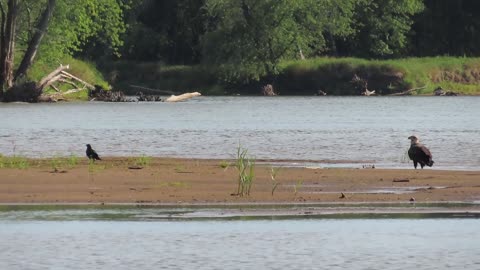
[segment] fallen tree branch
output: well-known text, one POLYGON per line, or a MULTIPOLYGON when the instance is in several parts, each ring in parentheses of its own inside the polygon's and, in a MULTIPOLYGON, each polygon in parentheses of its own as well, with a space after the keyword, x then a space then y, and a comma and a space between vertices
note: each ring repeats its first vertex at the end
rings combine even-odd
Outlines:
POLYGON ((190 93, 185 93, 177 96, 173 95, 166 99, 165 101, 168 102, 176 102, 181 101, 195 97, 200 96, 201 96, 201 93, 197 92, 194 92, 190 93))
POLYGON ((53 77, 43 84, 40 89, 37 89, 43 91, 43 89, 44 89, 50 86, 55 82, 61 79, 62 75, 57 75, 53 77))
POLYGON ((49 86, 52 87, 56 92, 60 92, 60 89, 54 85, 53 84, 49 86))
POLYGON ((422 86, 424 87, 421 87, 409 89, 405 91, 397 93, 390 94, 389 96, 399 96, 406 95, 414 91, 424 89, 426 88, 426 86, 422 86))
POLYGON ((129 85, 130 87, 148 91, 153 92, 163 93, 173 95, 175 94, 175 92, 167 90, 163 90, 150 88, 141 86, 133 85, 129 85))
POLYGON ((64 65, 60 65, 59 67, 45 77, 38 83, 37 84, 36 88, 39 90, 43 90, 45 87, 45 85, 60 73, 66 69, 69 69, 69 65, 63 66, 64 65))
POLYGON ((69 78, 79 82, 83 84, 88 88, 91 90, 94 90, 95 88, 96 87, 92 85, 73 75, 65 71, 61 71, 61 75, 62 74, 68 77, 69 78))

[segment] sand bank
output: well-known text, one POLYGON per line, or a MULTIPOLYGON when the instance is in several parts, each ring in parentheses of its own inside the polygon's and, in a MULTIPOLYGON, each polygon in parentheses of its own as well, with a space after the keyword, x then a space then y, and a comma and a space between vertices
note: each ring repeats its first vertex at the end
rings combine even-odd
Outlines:
POLYGON ((47 160, 36 160, 26 169, 0 169, 0 203, 141 203, 164 204, 191 204, 282 203, 314 203, 403 202, 413 199, 417 202, 471 202, 480 201, 480 171, 415 170, 367 169, 337 169, 281 168, 276 177, 277 185, 272 195, 271 165, 257 165, 255 179, 249 197, 232 196, 236 192, 238 174, 235 166, 224 166, 231 161, 160 158, 152 158, 149 165, 139 169, 131 169, 135 160, 131 158, 107 158, 90 166, 85 159, 73 166, 65 165, 53 166, 54 162, 47 160))

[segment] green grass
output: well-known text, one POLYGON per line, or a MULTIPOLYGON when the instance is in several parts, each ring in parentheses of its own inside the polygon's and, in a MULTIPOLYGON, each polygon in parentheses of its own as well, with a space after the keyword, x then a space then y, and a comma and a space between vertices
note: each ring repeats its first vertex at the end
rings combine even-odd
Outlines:
POLYGON ((28 169, 31 165, 28 159, 24 157, 15 155, 13 156, 6 156, 0 155, 0 168, 20 169, 28 169))
POLYGON ((227 169, 230 165, 231 164, 227 161, 224 160, 220 162, 219 166, 223 169, 227 169))
MULTIPOLYGON (((66 56, 66 57, 52 61, 35 61, 31 68, 29 70, 26 80, 34 81, 38 81, 56 69, 61 64, 70 66, 70 68, 66 71, 92 85, 100 85, 105 89, 109 89, 111 88, 109 84, 102 74, 92 62, 85 61, 66 56)), ((67 95, 66 96, 67 99, 78 100, 87 100, 88 96, 88 90, 83 91, 67 95)), ((75 88, 71 85, 65 84, 58 84, 59 90, 66 91, 75 88)), ((49 88, 45 91, 49 93, 54 93, 53 88, 49 88)), ((84 86, 79 83, 76 84, 80 87, 84 86)))
MULTIPOLYGON (((157 62, 134 62, 128 61, 106 62, 99 65, 98 69, 94 64, 69 57, 49 62, 37 61, 29 71, 27 80, 39 80, 61 64, 71 64, 69 72, 92 84, 97 84, 107 89, 112 85, 117 89, 121 89, 129 94, 134 94, 141 90, 130 85, 136 85, 149 88, 180 93, 198 91, 205 95, 220 95, 236 93, 249 94, 259 94, 260 87, 265 84, 274 81, 275 90, 281 95, 313 95, 319 90, 325 91, 330 95, 358 95, 358 90, 353 89, 351 81, 354 74, 367 79, 369 90, 375 90, 381 94, 391 94, 414 88, 423 88, 411 93, 415 95, 429 95, 438 87, 469 95, 480 94, 480 58, 452 57, 441 57, 407 58, 388 60, 372 60, 356 58, 345 58, 321 57, 304 60, 284 61, 279 64, 279 74, 274 78, 260 78, 260 82, 224 82, 213 69, 199 65, 187 66, 170 66, 157 62)), ((87 90, 67 96, 67 98, 85 100, 87 96, 87 90)), ((69 90, 71 86, 65 85, 60 89, 69 90)), ((170 95, 167 93, 159 93, 153 92, 149 94, 170 95)))
POLYGON ((78 165, 79 161, 79 157, 73 154, 69 155, 71 156, 65 157, 60 157, 56 156, 52 158, 49 160, 50 166, 51 166, 53 171, 58 171, 66 169, 70 169, 74 168, 78 165))
POLYGON ((134 159, 134 165, 144 167, 148 167, 151 163, 152 159, 153 158, 145 155, 143 155, 134 159))
POLYGON ((289 82, 295 83, 299 89, 322 90, 335 94, 353 94, 348 92, 342 93, 341 89, 351 87, 349 81, 354 73, 364 78, 382 77, 386 81, 375 83, 374 78, 369 81, 370 90, 382 91, 386 93, 403 91, 414 88, 426 87, 411 94, 432 94, 435 88, 440 87, 446 90, 450 90, 464 94, 480 94, 480 58, 444 57, 409 58, 389 60, 370 60, 354 58, 332 58, 324 57, 299 61, 286 61, 280 64, 280 89, 286 91, 290 86, 289 82), (389 85, 389 76, 401 74, 401 79, 389 85))

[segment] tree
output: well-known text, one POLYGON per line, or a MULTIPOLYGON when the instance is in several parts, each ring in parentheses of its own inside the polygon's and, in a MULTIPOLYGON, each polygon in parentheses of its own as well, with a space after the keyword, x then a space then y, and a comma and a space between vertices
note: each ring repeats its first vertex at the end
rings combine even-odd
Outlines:
POLYGON ((363 57, 383 58, 396 57, 403 55, 407 51, 409 44, 409 39, 408 35, 414 20, 413 16, 423 10, 423 0, 360 0, 356 2, 354 22, 355 35, 343 45, 344 50, 346 54, 363 57))
POLYGON ((24 82, 24 78, 37 55, 41 53, 41 58, 51 60, 66 55, 72 54, 94 38, 100 43, 107 44, 113 53, 122 43, 119 37, 125 30, 122 15, 122 8, 128 4, 127 0, 123 2, 114 0, 85 0, 81 1, 67 0, 0 0, 1 21, 0 34, 0 83, 2 87, 0 94, 0 100, 3 96, 4 91, 10 89, 19 81, 24 82), (14 61, 15 53, 23 51, 22 59, 15 73, 14 61))
POLYGON ((480 48, 478 45, 480 41, 480 1, 462 0, 452 1, 440 0, 424 0, 425 8, 424 12, 417 15, 413 28, 414 34, 412 39, 413 43, 411 52, 415 55, 420 56, 433 56, 440 55, 463 56, 480 56, 480 48))
POLYGON ((128 22, 131 27, 129 28, 124 36, 125 44, 121 51, 123 57, 130 60, 145 61, 159 61, 174 65, 179 64, 198 64, 200 60, 200 55, 199 40, 204 31, 206 17, 203 7, 205 0, 147 0, 138 2, 128 13, 128 22))
POLYGON ((202 38, 204 59, 207 64, 216 67, 227 81, 241 81, 258 80, 261 76, 277 74, 280 60, 299 58, 303 55, 317 55, 327 50, 325 34, 343 37, 351 34, 350 23, 354 0, 300 0, 296 1, 282 0, 265 0, 261 1, 251 0, 208 0, 205 6, 208 16, 207 32, 202 38))

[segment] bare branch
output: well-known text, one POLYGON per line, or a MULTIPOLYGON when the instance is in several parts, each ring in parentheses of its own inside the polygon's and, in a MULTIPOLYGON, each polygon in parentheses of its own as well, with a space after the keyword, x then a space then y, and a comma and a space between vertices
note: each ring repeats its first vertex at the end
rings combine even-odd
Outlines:
POLYGON ((61 71, 61 75, 62 74, 66 76, 71 79, 75 80, 83 84, 88 88, 92 90, 95 89, 95 86, 92 85, 73 75, 65 71, 61 71))

